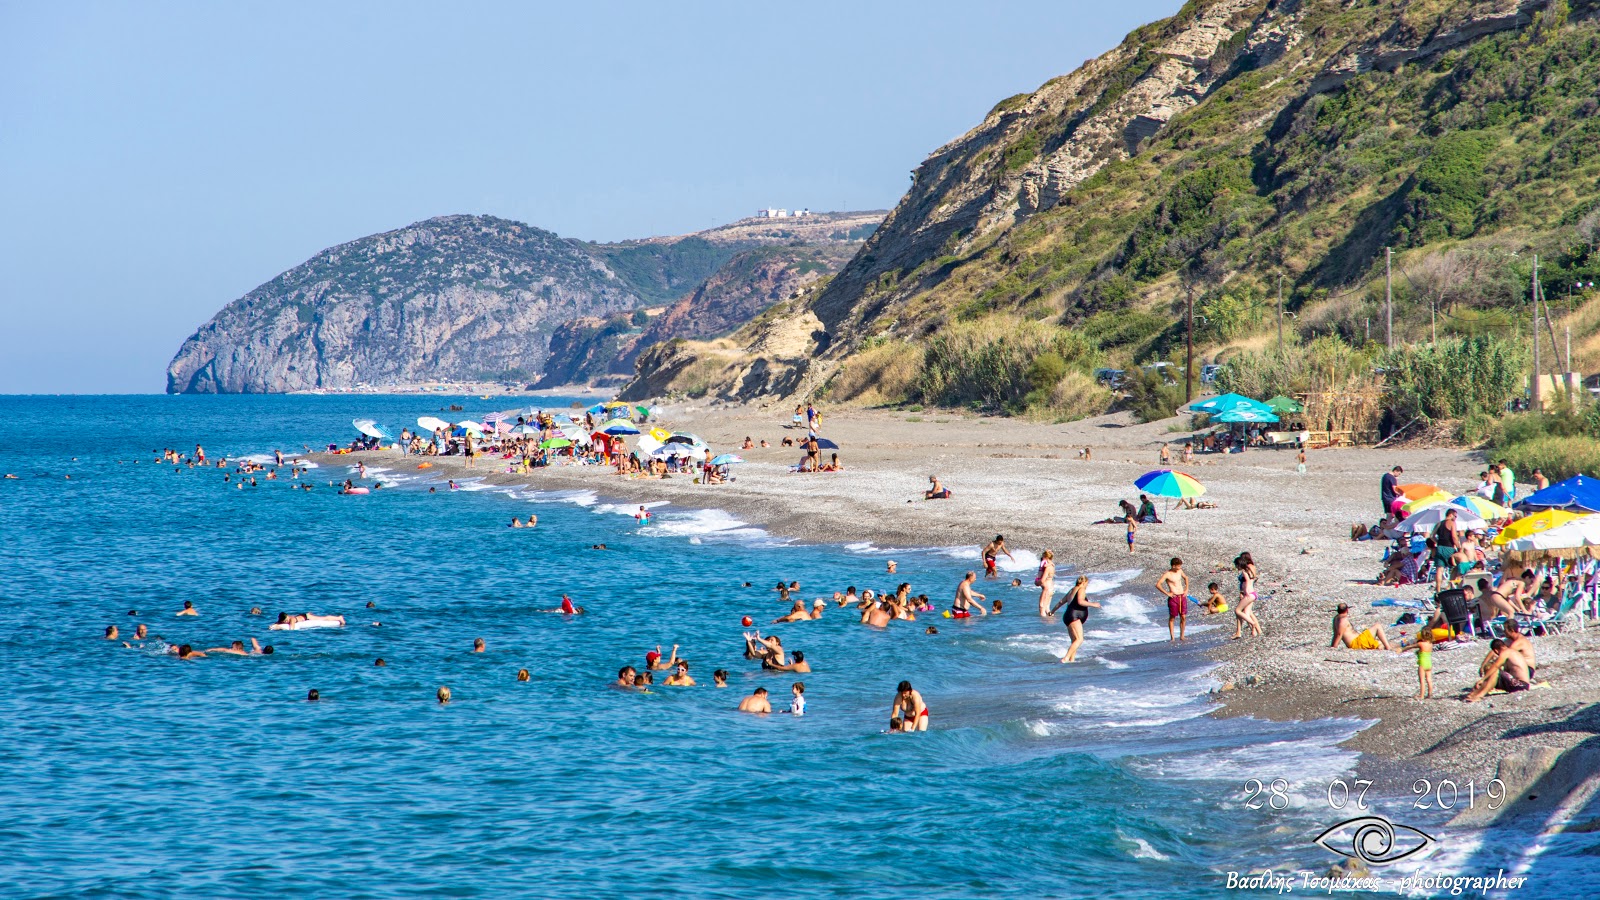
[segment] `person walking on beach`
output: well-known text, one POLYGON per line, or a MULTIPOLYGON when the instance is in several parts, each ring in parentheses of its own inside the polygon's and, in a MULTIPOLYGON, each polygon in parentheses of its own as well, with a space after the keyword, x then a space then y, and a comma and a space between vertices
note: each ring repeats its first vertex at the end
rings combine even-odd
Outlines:
POLYGON ((1161 575, 1155 585, 1160 593, 1166 597, 1169 616, 1169 642, 1185 642, 1186 617, 1189 589, 1189 581, 1180 558, 1175 557, 1170 560, 1169 570, 1161 575), (1174 634, 1174 620, 1178 624, 1174 634))
POLYGON ((1243 627, 1249 625, 1251 636, 1261 636, 1263 631, 1253 611, 1253 606, 1258 597, 1255 587, 1258 571, 1250 553, 1246 551, 1241 553, 1234 561, 1239 586, 1240 598, 1235 608, 1236 622, 1236 632, 1234 639, 1241 639, 1243 627))
POLYGON ((1050 602, 1053 598, 1055 571, 1053 550, 1046 549, 1041 552, 1041 562, 1034 583, 1040 590, 1038 601, 1040 615, 1047 618, 1054 613, 1049 607, 1050 602))
POLYGON ((1393 504, 1399 493, 1397 476, 1403 473, 1403 467, 1396 465, 1382 476, 1380 486, 1380 496, 1382 508, 1382 515, 1386 517, 1393 512, 1393 504))
POLYGON ((1009 560, 1014 561, 1014 558, 1005 545, 1004 535, 997 534, 994 539, 983 548, 982 555, 986 578, 992 579, 997 577, 997 559, 999 554, 1005 554, 1009 560))
POLYGON ((1433 667, 1432 660, 1433 643, 1429 632, 1423 631, 1418 636, 1416 640, 1397 649, 1397 653, 1403 653, 1414 649, 1416 653, 1419 681, 1419 692, 1416 699, 1431 699, 1433 695, 1432 672, 1433 667))
POLYGON ((1080 575, 1071 591, 1060 603, 1050 609, 1048 614, 1053 615, 1063 604, 1067 607, 1063 617, 1063 622, 1072 638, 1067 653, 1059 660, 1064 664, 1074 662, 1078 650, 1083 640, 1084 634, 1083 628, 1087 621, 1089 607, 1100 608, 1100 603, 1088 600, 1087 577, 1080 575))
POLYGON ((1134 553, 1135 538, 1138 527, 1137 522, 1133 514, 1125 516, 1126 536, 1126 541, 1129 555, 1134 553))

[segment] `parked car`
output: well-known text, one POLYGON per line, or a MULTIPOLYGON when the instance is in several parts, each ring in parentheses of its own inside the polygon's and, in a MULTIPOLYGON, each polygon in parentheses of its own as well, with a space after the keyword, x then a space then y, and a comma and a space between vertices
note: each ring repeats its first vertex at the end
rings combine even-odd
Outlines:
POLYGON ((1118 389, 1126 378, 1125 370, 1109 368, 1099 368, 1094 370, 1093 377, 1099 383, 1111 389, 1118 389))

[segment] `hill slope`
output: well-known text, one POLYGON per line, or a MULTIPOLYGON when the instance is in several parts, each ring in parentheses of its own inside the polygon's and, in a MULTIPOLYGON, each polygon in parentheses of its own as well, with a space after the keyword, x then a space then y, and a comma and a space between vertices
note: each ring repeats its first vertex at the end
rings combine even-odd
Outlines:
POLYGON ((841 266, 882 213, 817 214, 802 220, 747 220, 693 235, 609 244, 587 244, 520 223, 486 216, 446 216, 332 247, 229 304, 187 340, 168 367, 168 393, 275 392, 409 384, 434 380, 533 380, 548 368, 556 383, 618 370, 615 355, 625 350, 627 372, 638 349, 658 340, 710 334, 737 326, 774 298, 771 293, 814 280, 818 264, 829 274, 841 266), (650 321, 643 308, 664 304, 677 311, 642 332, 631 323, 650 321), (608 338, 631 329, 635 332, 627 349, 608 338), (767 267, 750 265, 751 254, 770 260, 767 267))
POLYGON ((935 151, 916 169, 913 186, 853 260, 823 288, 793 306, 786 321, 757 321, 718 345, 664 347, 643 359, 635 392, 693 390, 729 396, 828 392, 831 399, 907 400, 999 406, 1070 406, 1092 364, 1166 358, 1182 347, 1181 300, 1190 285, 1196 296, 1196 339, 1207 354, 1266 336, 1281 275, 1292 336, 1335 333, 1360 341, 1373 309, 1366 282, 1382 269, 1383 247, 1397 248, 1397 340, 1426 336, 1432 308, 1456 308, 1462 329, 1510 319, 1495 310, 1516 305, 1529 250, 1545 255, 1553 295, 1567 278, 1596 276, 1596 202, 1600 195, 1600 35, 1595 2, 1193 0, 1174 17, 1133 31, 1120 46, 1036 91, 1001 101, 974 130, 935 151))

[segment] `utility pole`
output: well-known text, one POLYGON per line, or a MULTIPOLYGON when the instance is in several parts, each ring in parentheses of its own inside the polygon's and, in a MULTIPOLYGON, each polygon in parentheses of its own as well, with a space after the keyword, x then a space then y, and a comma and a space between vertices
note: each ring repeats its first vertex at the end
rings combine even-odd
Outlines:
POLYGON ((1186 405, 1193 401, 1193 284, 1186 284, 1186 307, 1185 311, 1186 329, 1185 401, 1186 405))
POLYGON ((1431 343, 1437 344, 1437 299, 1435 298, 1430 304, 1431 329, 1432 333, 1431 343))
POLYGON ((1392 352, 1394 348, 1392 329, 1392 248, 1386 247, 1386 324, 1385 328, 1387 349, 1392 352))
POLYGON ((1277 306, 1278 350, 1282 352, 1284 343, 1283 332, 1283 283, 1284 275, 1280 273, 1278 281, 1277 306))
POLYGON ((1530 294, 1533 299, 1533 320, 1532 325, 1533 347, 1533 357, 1532 378, 1530 386, 1531 407, 1537 412, 1542 412, 1542 393, 1540 385, 1540 344, 1538 330, 1539 321, 1538 290, 1538 258, 1536 254, 1533 259, 1530 294))

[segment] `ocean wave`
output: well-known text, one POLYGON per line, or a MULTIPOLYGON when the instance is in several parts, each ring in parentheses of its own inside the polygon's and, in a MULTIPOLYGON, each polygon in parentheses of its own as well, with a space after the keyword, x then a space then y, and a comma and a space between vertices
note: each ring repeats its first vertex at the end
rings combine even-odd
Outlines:
POLYGON ((1142 567, 1102 573, 1090 573, 1088 585, 1088 593, 1094 594, 1112 590, 1135 578, 1143 572, 1142 567))

